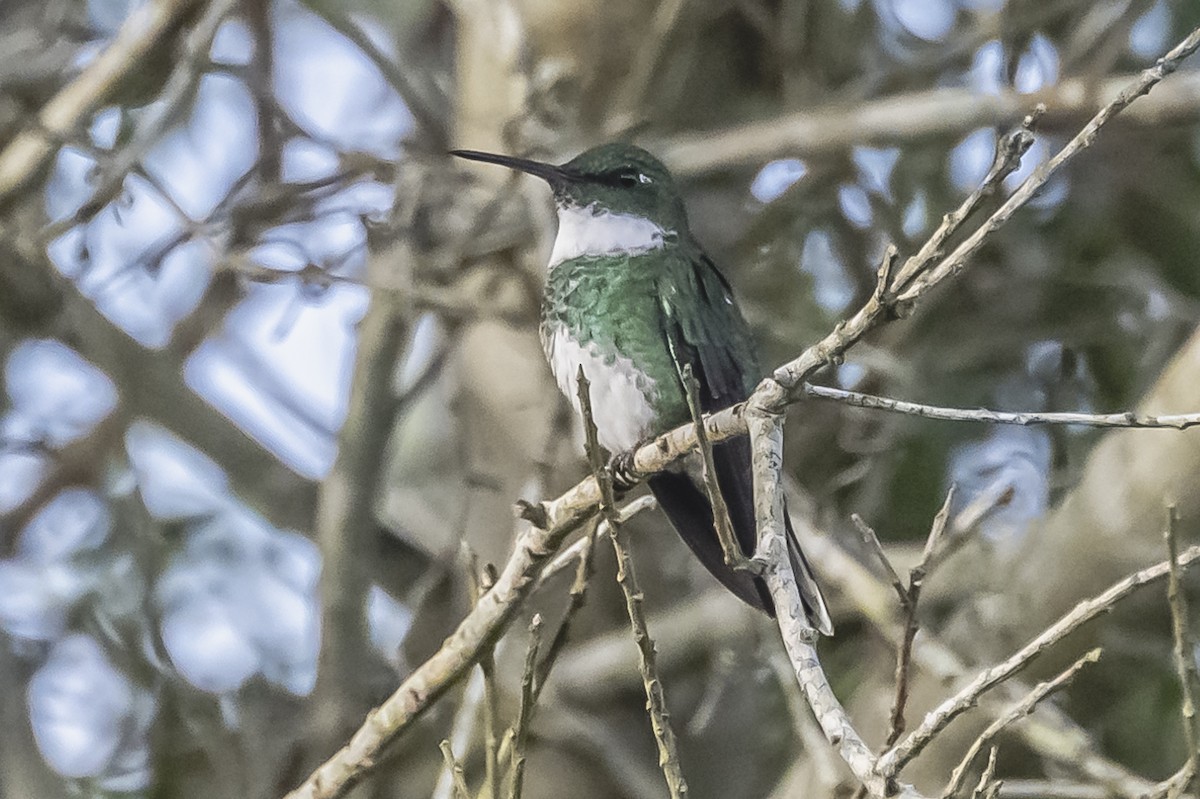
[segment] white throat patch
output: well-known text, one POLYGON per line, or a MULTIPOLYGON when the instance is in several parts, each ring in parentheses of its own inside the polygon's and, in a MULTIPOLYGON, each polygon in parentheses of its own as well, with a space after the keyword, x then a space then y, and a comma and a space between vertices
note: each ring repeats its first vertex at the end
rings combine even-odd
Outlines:
POLYGON ((667 232, 653 221, 637 215, 615 213, 592 206, 560 208, 558 212, 559 227, 549 262, 550 269, 565 261, 585 256, 599 256, 619 254, 634 254, 662 248, 667 232))

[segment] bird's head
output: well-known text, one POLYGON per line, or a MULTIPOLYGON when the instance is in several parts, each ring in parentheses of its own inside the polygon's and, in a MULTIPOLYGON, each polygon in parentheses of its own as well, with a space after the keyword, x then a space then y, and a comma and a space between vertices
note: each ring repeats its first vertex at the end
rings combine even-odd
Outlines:
POLYGON ((589 149, 564 164, 556 165, 510 156, 467 150, 453 150, 451 154, 466 159, 501 165, 540 177, 551 186, 560 214, 586 211, 594 215, 608 214, 648 220, 668 234, 674 234, 687 229, 686 215, 681 197, 672 177, 664 165, 646 150, 631 144, 611 143, 589 149))

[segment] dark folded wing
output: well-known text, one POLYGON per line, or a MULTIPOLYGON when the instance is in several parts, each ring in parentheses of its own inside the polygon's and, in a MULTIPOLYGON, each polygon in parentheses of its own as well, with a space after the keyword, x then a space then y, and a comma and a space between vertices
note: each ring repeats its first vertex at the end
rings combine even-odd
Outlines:
MULTIPOLYGON (((773 605, 763 583, 748 572, 731 569, 724 564, 723 553, 716 537, 711 506, 704 491, 688 474, 681 472, 663 472, 650 478, 648 483, 660 506, 682 538, 705 568, 729 590, 749 605, 773 615, 773 605)), ((727 497, 732 512, 734 503, 727 497)))
MULTIPOLYGON (((708 413, 746 400, 761 376, 749 329, 736 305, 730 287, 715 265, 701 252, 689 257, 682 256, 666 270, 659 286, 667 342, 681 367, 688 363, 698 384, 701 409, 708 413)), ((649 483, 668 517, 700 561, 720 582, 749 604, 774 615, 770 597, 762 581, 725 565, 706 494, 694 475, 671 473, 655 476, 649 483)), ((757 542, 749 439, 741 437, 715 445, 713 451, 717 480, 724 496, 737 541, 745 554, 752 554, 757 542)), ((807 614, 816 628, 827 634, 833 633, 823 599, 788 521, 787 526, 789 552, 807 614)))

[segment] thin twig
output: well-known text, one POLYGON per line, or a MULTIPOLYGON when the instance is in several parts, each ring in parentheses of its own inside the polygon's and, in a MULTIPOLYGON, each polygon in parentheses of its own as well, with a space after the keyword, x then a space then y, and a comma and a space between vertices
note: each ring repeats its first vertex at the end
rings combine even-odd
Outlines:
POLYGON ((914 270, 908 275, 903 268, 897 282, 902 284, 907 276, 914 278, 909 284, 900 288, 899 298, 902 302, 916 300, 944 279, 962 270, 968 258, 972 256, 989 236, 1009 219, 1017 209, 1025 205, 1046 182, 1069 160, 1091 145, 1102 127, 1114 116, 1178 68, 1181 62, 1200 48, 1200 28, 1196 28, 1152 67, 1142 71, 1137 79, 1119 93, 1117 97, 1098 111, 1080 131, 1050 159, 1036 168, 983 224, 955 248, 953 252, 930 269, 914 270))
MULTIPOLYGON (((896 276, 890 289, 896 300, 885 304, 873 298, 850 318, 839 324, 835 330, 796 359, 775 370, 771 379, 761 384, 750 400, 764 410, 780 412, 803 382, 816 370, 841 358, 847 349, 886 318, 895 303, 908 305, 945 280, 958 274, 987 238, 1006 222, 1017 209, 1024 206, 1055 172, 1090 145, 1102 127, 1114 116, 1176 69, 1182 61, 1200 47, 1200 28, 1197 28, 1152 67, 1144 71, 1086 124, 1083 129, 1049 160, 1034 170, 991 215, 948 256, 936 261, 937 247, 922 247, 923 258, 909 258, 896 276)), ((1033 140, 1031 129, 1037 117, 1031 114, 1025 118, 1020 129, 1003 140, 1005 146, 997 147, 997 158, 983 184, 958 209, 968 213, 979 202, 971 200, 977 194, 984 196, 994 191, 1001 181, 994 178, 1013 172, 1033 140)), ((948 217, 943 224, 954 230, 953 220, 948 217)))
POLYGON ((994 783, 993 779, 997 761, 997 755, 998 751, 997 747, 993 746, 990 751, 988 762, 977 784, 972 793, 972 799, 992 799, 999 791, 1000 786, 994 783))
POLYGON ((1001 799, 1111 799, 1112 793, 1104 784, 1054 779, 1011 779, 1006 781, 1000 793, 1001 799))
MULTIPOLYGON (((607 530, 594 527, 587 534, 561 549, 539 575, 535 590, 540 590, 546 582, 572 565, 576 565, 586 550, 594 546, 601 535, 607 535, 607 530)), ((646 494, 630 501, 620 509, 620 524, 626 524, 634 515, 657 507, 657 502, 652 494, 646 494)))
MULTIPOLYGON (((1124 766, 1099 753, 1090 734, 1055 706, 1042 704, 1017 731, 1024 744, 1040 757, 1077 773, 1081 781, 1104 791, 1106 796, 1127 799, 1144 799, 1156 789, 1156 784, 1140 777, 1124 766)), ((852 603, 867 622, 884 635, 890 635, 901 619, 890 601, 891 589, 872 572, 864 568, 843 549, 820 536, 807 536, 801 531, 801 536, 812 557, 823 565, 822 576, 848 601, 852 603)), ((955 651, 941 641, 936 634, 927 631, 920 647, 914 648, 912 661, 936 680, 944 684, 973 672, 955 651)), ((1009 705, 1020 700, 1028 690, 1017 677, 997 685, 991 698, 985 697, 980 706, 992 720, 1009 705)), ((812 520, 794 518, 799 529, 809 526, 812 520)), ((789 493, 799 491, 794 479, 787 480, 789 493)), ((945 552, 945 541, 937 552, 945 552)))
POLYGON ((933 406, 805 383, 801 389, 804 396, 832 400, 853 406, 922 417, 937 420, 1030 426, 1039 425, 1074 425, 1102 428, 1185 429, 1200 424, 1200 413, 1161 415, 1138 414, 1129 411, 1107 414, 1092 414, 1068 412, 1004 412, 985 409, 964 409, 933 406))
MULTIPOLYGON (((1014 779, 1006 780, 999 795, 1005 799, 1111 799, 1115 795, 1110 786, 1100 782, 1071 781, 1054 779, 1014 779)), ((1152 785, 1149 790, 1139 793, 1136 799, 1166 799, 1170 796, 1182 799, 1181 787, 1184 782, 1191 780, 1190 767, 1186 765, 1167 779, 1152 785)), ((1195 799, 1191 794, 1187 794, 1188 799, 1195 799)))
POLYGON ((485 778, 493 799, 501 799, 501 777, 499 763, 499 754, 500 738, 499 731, 498 692, 496 680, 494 651, 490 648, 480 659, 480 668, 484 681, 484 734, 485 778))
MULTIPOLYGON (((600 520, 599 524, 570 546, 562 549, 552 562, 548 565, 539 577, 534 590, 539 590, 548 579, 574 563, 578 573, 584 553, 593 547, 599 536, 605 536, 609 534, 610 527, 606 520, 600 520)), ((619 516, 622 525, 638 513, 656 507, 656 502, 651 494, 636 499, 620 509, 619 516)), ((541 670, 543 676, 535 678, 534 698, 535 708, 551 666, 546 660, 551 657, 549 652, 544 656, 541 670)), ((512 741, 510 737, 506 736, 499 742, 497 759, 501 762, 506 762, 509 758, 512 741)), ((502 796, 497 788, 493 795, 497 797, 502 796)), ((566 634, 560 626, 559 633, 566 634)), ((555 654, 553 663, 559 655, 555 654)))
POLYGON ((345 745, 288 795, 289 799, 331 799, 342 795, 360 781, 377 761, 379 753, 387 743, 409 726, 469 670, 507 627, 535 585, 539 574, 563 541, 588 516, 582 509, 595 510, 594 480, 589 478, 584 485, 575 487, 561 498, 566 508, 577 509, 549 516, 546 529, 532 527, 523 531, 496 581, 433 656, 416 668, 381 706, 370 713, 364 723, 345 745))
MULTIPOLYGON (((759 386, 750 400, 765 410, 782 412, 810 375, 825 365, 838 362, 849 348, 880 323, 903 315, 901 311, 911 306, 913 298, 899 296, 908 280, 937 268, 943 242, 953 236, 974 213, 984 198, 997 192, 1006 176, 1016 171, 1033 140, 1032 128, 1037 116, 1031 115, 1024 119, 1021 126, 1002 140, 1006 145, 997 147, 995 159, 983 181, 955 210, 947 214, 928 242, 897 271, 895 267, 896 254, 886 250, 877 271, 876 288, 868 302, 852 316, 837 325, 833 331, 792 361, 776 369, 770 380, 759 386)), ((935 280, 935 284, 957 272, 942 271, 935 280)))
MULTIPOLYGON (((889 716, 889 730, 882 751, 895 744, 906 727, 905 714, 909 693, 910 675, 914 641, 919 628, 917 612, 923 582, 933 561, 933 557, 946 527, 953 495, 953 486, 931 524, 920 563, 909 571, 908 587, 904 586, 886 554, 875 532, 856 514, 852 514, 852 519, 883 565, 899 598, 904 614, 903 633, 898 647, 894 678, 894 694, 889 716)), ((864 782, 856 792, 854 799, 862 799, 867 790, 864 782)))
MULTIPOLYGON (((445 743, 452 752, 455 746, 462 752, 467 752, 479 715, 479 707, 487 698, 488 684, 487 673, 481 667, 480 671, 471 675, 468 679, 452 724, 450 737, 445 743)), ((476 554, 464 539, 460 544, 460 558, 467 576, 472 606, 477 603, 486 590, 484 584, 485 574, 480 571, 476 554)), ((447 758, 431 795, 432 799, 448 799, 456 791, 455 776, 451 767, 456 761, 447 758)), ((484 713, 486 723, 487 709, 485 704, 484 713)), ((484 730, 485 742, 489 731, 484 730)))
POLYGON ((915 254, 907 259, 897 274, 893 284, 893 289, 899 289, 924 272, 928 264, 942 257, 946 243, 982 205, 984 200, 997 192, 1006 178, 1018 169, 1024 155, 1032 145, 1037 123, 1045 112, 1045 107, 1039 104, 1031 113, 1025 116, 1017 128, 997 140, 992 164, 984 178, 957 209, 944 216, 938 227, 915 254))
POLYGON ((642 605, 643 595, 639 587, 624 529, 619 526, 609 526, 609 533, 617 559, 617 580, 623 592, 633 636, 639 655, 639 668, 647 698, 647 707, 659 753, 659 764, 673 799, 681 799, 688 795, 688 786, 680 765, 676 738, 671 724, 661 680, 657 672, 655 647, 647 626, 642 605))
POLYGON ((677 743, 666 706, 662 683, 657 673, 655 649, 647 627, 642 606, 643 596, 638 584, 628 544, 625 538, 618 514, 613 506, 611 474, 602 466, 596 430, 590 399, 590 385, 581 366, 577 375, 579 397, 589 461, 603 497, 602 510, 617 560, 616 578, 623 592, 633 635, 639 654, 639 666, 647 699, 647 706, 659 754, 659 764, 673 799, 681 799, 688 795, 688 787, 680 766, 677 743))
POLYGON ((468 788, 461 763, 455 757, 450 741, 443 739, 439 745, 442 753, 445 767, 448 773, 452 775, 455 799, 472 799, 468 788))
POLYGON ((900 603, 903 608, 907 608, 910 602, 908 592, 886 553, 875 531, 856 513, 852 513, 850 518, 860 533, 864 542, 870 547, 883 567, 890 583, 897 594, 900 603))
MULTIPOLYGON (((1093 598, 1081 602, 1005 661, 979 673, 956 694, 928 713, 919 727, 880 758, 877 767, 881 774, 893 776, 924 749, 927 744, 952 720, 975 704, 980 695, 1019 671, 1036 656, 1092 619, 1107 611, 1138 588, 1167 576, 1172 567, 1165 561, 1127 576, 1093 598)), ((1200 546, 1194 546, 1180 553, 1179 564, 1185 565, 1200 557, 1200 546)))
MULTIPOLYGON (((1175 505, 1169 504, 1166 509, 1166 515, 1164 536, 1167 546, 1169 567, 1167 599, 1170 610, 1174 643, 1174 658, 1182 693, 1181 713, 1187 750, 1187 760, 1192 780, 1195 775, 1200 756, 1200 730, 1198 726, 1195 693, 1200 684, 1195 658, 1195 645, 1189 633, 1188 606, 1181 584, 1185 571, 1185 565, 1178 562, 1178 547, 1176 530, 1177 514, 1175 505)), ((1191 778, 1180 787, 1185 792, 1191 789, 1191 778)))
POLYGON ((960 791, 969 768, 981 751, 991 743, 1006 728, 1031 713, 1038 703, 1070 682, 1083 667, 1098 660, 1101 653, 1100 648, 1094 648, 1075 661, 1071 666, 1051 680, 1040 683, 1021 700, 996 719, 976 738, 952 773, 949 781, 942 794, 943 799, 948 799, 960 791))
POLYGON ((704 424, 699 393, 699 386, 694 376, 691 364, 683 364, 679 369, 681 381, 685 389, 688 407, 695 427, 702 467, 702 480, 712 509, 715 527, 722 550, 725 565, 735 569, 748 569, 751 563, 739 546, 728 511, 728 507, 718 482, 712 445, 704 424))
POLYGON ((598 439, 598 434, 591 405, 590 384, 581 364, 577 373, 577 393, 584 424, 586 453, 593 476, 599 488, 601 516, 615 528, 619 526, 620 520, 616 510, 611 471, 605 468, 598 439))
MULTIPOLYGON (((921 578, 926 577, 937 559, 937 555, 941 550, 941 545, 950 517, 950 511, 957 488, 953 483, 947 491, 947 495, 941 507, 935 516, 923 550, 921 560, 917 568, 921 571, 921 578)), ((914 579, 914 575, 910 574, 910 580, 914 579)))
POLYGON ((1193 783, 1197 775, 1195 765, 1190 757, 1181 769, 1170 777, 1156 785, 1154 790, 1139 799, 1181 799, 1185 796, 1193 796, 1187 793, 1187 787, 1193 783))
MULTIPOLYGON (((572 621, 575 615, 584 604, 588 585, 594 569, 592 560, 595 538, 590 530, 581 540, 585 544, 578 558, 575 577, 569 590, 568 604, 561 621, 536 671, 534 687, 533 702, 537 701, 545 686, 551 670, 567 641, 572 621)), ((597 519, 597 527, 601 523, 597 519)))
POLYGON ((989 483, 971 499, 969 503, 955 514, 948 526, 950 533, 932 561, 933 565, 944 561, 957 551, 967 542, 982 520, 994 511, 1011 503, 1015 490, 1013 476, 1001 474, 989 483))
POLYGON ((899 258, 899 252, 894 243, 889 243, 885 248, 876 276, 876 284, 871 298, 883 306, 890 306, 894 301, 892 290, 895 268, 899 258))
POLYGON ((511 750, 510 777, 508 799, 520 799, 523 788, 526 754, 526 745, 534 704, 533 688, 538 650, 540 645, 542 620, 540 614, 535 613, 529 626, 529 640, 521 684, 521 698, 517 719, 509 734, 512 743, 511 750))
MULTIPOLYGON (((479 714, 479 708, 485 697, 486 689, 484 674, 475 671, 467 681, 451 727, 450 737, 445 743, 447 748, 458 747, 459 751, 466 752, 469 748, 479 714)), ((430 799, 447 799, 457 791, 456 782, 460 775, 456 775, 451 768, 451 761, 445 761, 443 769, 436 782, 430 799)))
POLYGON ((911 569, 906 593, 908 600, 905 604, 905 625, 895 669, 895 693, 889 720, 889 731, 884 747, 890 747, 897 741, 906 728, 905 711, 908 699, 913 644, 919 628, 919 622, 917 614, 920 594, 934 554, 947 524, 953 493, 951 489, 931 525, 920 563, 911 569))

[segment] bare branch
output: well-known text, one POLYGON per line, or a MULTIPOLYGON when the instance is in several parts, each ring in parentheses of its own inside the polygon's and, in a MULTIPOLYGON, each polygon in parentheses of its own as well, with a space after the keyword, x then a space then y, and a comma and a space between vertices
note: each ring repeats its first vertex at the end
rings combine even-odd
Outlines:
MULTIPOLYGON (((164 131, 176 120, 185 101, 194 89, 220 26, 236 5, 236 0, 211 0, 203 15, 186 37, 185 52, 162 88, 158 101, 146 109, 128 143, 110 157, 99 161, 91 197, 73 214, 48 226, 43 235, 47 240, 92 217, 119 194, 123 187, 127 176, 160 139, 164 131)), ((162 186, 155 186, 160 195, 173 202, 172 196, 162 186)))
MULTIPOLYGON (((656 146, 673 172, 679 176, 699 175, 732 168, 759 165, 774 158, 810 156, 844 151, 857 144, 885 145, 953 138, 977 128, 1008 125, 1042 105, 1049 109, 1042 125, 1061 127, 1106 105, 1135 78, 1130 75, 1115 76, 1099 82, 1091 75, 1059 81, 1040 92, 1024 94, 1012 89, 995 94, 982 94, 970 88, 943 88, 903 93, 848 106, 840 101, 730 128, 689 133, 666 139, 656 146)), ((1129 121, 1146 125, 1165 124, 1174 120, 1194 120, 1200 112, 1194 100, 1200 90, 1200 74, 1186 73, 1129 113, 1129 121)))
POLYGON ((903 608, 907 608, 911 602, 908 592, 886 553, 874 530, 856 513, 851 515, 851 520, 857 528, 864 541, 872 550, 883 567, 890 583, 896 592, 900 603, 903 608))
POLYGON ((1023 717, 1029 715, 1037 704, 1051 694, 1069 683, 1083 667, 1098 660, 1102 651, 1098 648, 1094 648, 1078 659, 1073 664, 1050 681, 1041 682, 1020 701, 995 720, 977 737, 959 763, 952 772, 951 777, 942 794, 943 799, 948 799, 960 791, 968 769, 980 752, 986 747, 1005 729, 1023 717))
POLYGON ((1019 779, 1005 781, 1000 793, 1001 799, 1045 799, 1050 796, 1056 799, 1108 799, 1113 795, 1103 784, 1071 781, 1065 780, 1019 779))
MULTIPOLYGON (((499 693, 496 680, 494 647, 490 647, 480 656, 479 666, 484 682, 484 729, 483 740, 485 760, 485 781, 493 799, 501 799, 500 746, 498 698, 499 693)), ((494 573, 486 569, 480 574, 480 596, 491 588, 494 583, 494 573)))
MULTIPOLYGON (((450 737, 443 742, 443 756, 448 748, 452 752, 456 746, 460 752, 467 752, 474 734, 481 703, 485 700, 486 686, 483 672, 474 672, 466 682, 459 705, 457 709, 451 726, 450 737)), ((430 799, 449 799, 453 793, 458 793, 457 784, 461 777, 461 765, 456 761, 444 759, 443 768, 436 782, 430 799), (455 773, 454 766, 458 766, 459 773, 455 773)))
MULTIPOLYGON (((806 379, 819 368, 840 361, 846 350, 877 325, 897 316, 901 303, 908 305, 913 298, 900 295, 908 282, 938 268, 942 243, 957 232, 974 213, 984 198, 998 191, 1005 177, 1016 170, 1032 141, 1032 128, 1037 116, 1031 115, 1024 119, 1020 128, 1001 140, 1007 144, 997 147, 995 160, 981 184, 953 211, 945 217, 929 241, 896 272, 894 252, 887 251, 879 267, 876 288, 868 302, 850 318, 838 324, 833 331, 794 360, 775 370, 770 381, 765 381, 755 392, 763 407, 778 412, 792 399, 806 379)), ((954 273, 944 269, 933 281, 934 285, 954 273)))
POLYGON ((576 574, 569 591, 567 608, 551 642, 537 670, 534 688, 534 702, 539 698, 545 686, 551 671, 567 641, 572 621, 575 615, 584 604, 588 585, 594 570, 592 560, 595 542, 595 531, 590 531, 578 542, 583 544, 577 561, 576 574))
POLYGON ((1133 428, 1182 430, 1200 424, 1200 413, 1161 415, 1138 414, 1133 412, 1122 412, 1107 414, 1093 414, 1066 412, 1004 412, 985 409, 960 409, 928 405, 805 383, 800 390, 807 397, 833 400, 852 406, 873 409, 945 421, 976 422, 1025 426, 1044 425, 1074 425, 1104 428, 1133 428))
MULTIPOLYGON (((920 563, 909 571, 908 587, 904 586, 876 534, 857 514, 852 514, 852 519, 883 565, 898 596, 904 613, 903 633, 898 647, 894 680, 894 695, 889 717, 889 730, 884 745, 884 751, 896 742, 905 729, 905 710, 908 699, 913 646, 919 627, 917 612, 922 585, 933 560, 933 555, 946 527, 953 495, 953 486, 931 525, 920 563)), ((864 782, 856 793, 856 799, 861 799, 867 789, 864 782)))
POLYGON ((977 784, 972 793, 972 799, 993 799, 999 792, 1000 785, 993 780, 997 761, 998 748, 993 746, 990 751, 988 762, 977 784))
MULTIPOLYGON (((1041 757, 1071 770, 1090 785, 1101 786, 1108 796, 1126 799, 1142 799, 1157 790, 1155 783, 1141 777, 1097 751, 1092 737, 1069 717, 1053 705, 1042 704, 1016 732, 1024 744, 1041 757)), ((892 591, 885 583, 825 536, 813 536, 800 534, 811 557, 820 562, 824 580, 855 606, 864 619, 884 635, 890 635, 901 620, 891 599, 892 591)), ((973 670, 935 634, 927 632, 920 647, 913 649, 913 660, 921 669, 944 682, 970 674, 973 670)), ((1028 690, 1017 677, 997 685, 991 699, 985 696, 980 708, 993 719, 1003 710, 998 705, 1016 703, 1028 690)), ((812 523, 810 519, 793 517, 800 529, 812 523)), ((788 492, 799 490, 794 481, 789 479, 788 492)), ((945 552, 944 544, 937 552, 945 552)))
MULTIPOLYGON (((975 704, 981 694, 1017 673, 1035 657, 1092 619, 1107 611, 1138 588, 1167 576, 1171 567, 1168 562, 1163 562, 1125 577, 1096 597, 1081 602, 1005 661, 979 673, 964 688, 927 714, 921 726, 879 759, 879 771, 892 777, 923 750, 925 746, 955 718, 975 704)), ((1179 562, 1181 566, 1200 558, 1200 546, 1194 546, 1181 553, 1179 562)))
POLYGON ((470 799, 471 795, 465 781, 462 765, 455 757, 450 741, 445 739, 440 742, 440 747, 447 772, 452 775, 452 782, 454 789, 455 799, 470 799))
MULTIPOLYGON (((1005 781, 999 795, 1005 799, 1046 799, 1051 796, 1055 799, 1110 799, 1114 795, 1109 785, 1101 782, 1075 782, 1063 780, 1016 779, 1005 781)), ((1192 777, 1186 764, 1180 771, 1138 795, 1138 799, 1165 799, 1168 795, 1181 798, 1182 784, 1192 777)))
POLYGON ((1187 769, 1191 777, 1180 786, 1180 791, 1189 791, 1200 759, 1200 724, 1197 719, 1196 700, 1196 691, 1200 684, 1195 658, 1195 644, 1189 633, 1188 608, 1186 599, 1181 586, 1181 580, 1185 572, 1185 564, 1179 562, 1176 530, 1177 514, 1174 504, 1166 507, 1166 521, 1164 535, 1167 544, 1169 569, 1167 599, 1170 610, 1174 643, 1174 658, 1182 692, 1181 713, 1187 750, 1187 769))
POLYGON ((1196 777, 1196 773, 1192 759, 1189 758, 1181 769, 1170 777, 1156 785, 1154 789, 1139 799, 1181 799, 1185 794, 1187 786, 1193 783, 1196 777))
MULTIPOLYGON (((404 344, 408 325, 403 307, 388 295, 373 295, 358 330, 358 338, 345 421, 338 436, 338 450, 331 470, 319 486, 313 533, 324 559, 320 579, 322 628, 317 681, 309 707, 310 738, 320 747, 334 746, 358 715, 360 705, 349 689, 358 683, 348 678, 360 668, 359 653, 367 650, 366 629, 360 620, 368 588, 361 554, 375 535, 373 501, 379 481, 395 405, 392 388, 394 370, 404 344)), ((372 275, 386 269, 385 261, 374 257, 367 265, 372 275)))
POLYGON ((4 206, 47 163, 63 140, 82 128, 88 116, 105 102, 128 75, 143 63, 143 59, 201 0, 158 0, 141 6, 133 11, 107 47, 72 81, 61 89, 38 113, 37 125, 17 135, 0 153, 0 206, 4 206))
POLYGON ((619 526, 620 521, 616 511, 611 471, 605 468, 598 439, 598 434, 593 415, 590 394, 590 384, 581 364, 577 374, 577 393, 584 425, 586 454, 600 492, 600 513, 614 527, 619 526))
POLYGON ((939 226, 915 254, 906 260, 893 281, 892 291, 903 286, 926 268, 929 263, 943 256, 945 244, 981 206, 984 200, 997 192, 1005 179, 1019 168, 1022 158, 1034 142, 1034 127, 1045 111, 1044 105, 1038 105, 1024 118, 1018 127, 997 141, 992 164, 978 187, 972 191, 958 208, 944 216, 939 226))
POLYGON ((622 527, 607 525, 617 559, 617 580, 623 592, 634 640, 638 648, 639 666, 647 699, 647 707, 659 752, 659 762, 671 796, 680 799, 688 795, 688 787, 680 765, 677 745, 666 704, 662 684, 657 672, 655 647, 647 626, 642 605, 643 596, 638 584, 626 538, 622 527))
MULTIPOLYGON (((600 536, 607 531, 594 527, 588 534, 562 549, 544 569, 539 576, 535 590, 540 590, 545 582, 572 565, 577 563, 584 556, 584 551, 593 547, 600 536)), ((634 515, 657 507, 657 502, 652 494, 647 494, 630 501, 620 509, 620 524, 628 522, 634 515)))
POLYGON ((760 412, 757 408, 747 410, 746 418, 750 426, 755 509, 760 538, 754 559, 760 566, 775 607, 777 624, 795 676, 827 739, 867 791, 874 797, 892 797, 898 794, 912 799, 921 796, 907 786, 900 786, 889 776, 885 777, 876 771, 876 759, 854 727, 846 711, 836 697, 820 664, 815 645, 819 633, 808 623, 788 554, 785 536, 784 505, 780 473, 783 461, 783 415, 760 412))
POLYGON ((476 663, 480 655, 502 634, 535 584, 538 575, 565 538, 583 520, 571 518, 567 523, 555 524, 549 531, 530 527, 520 535, 514 549, 492 589, 488 591, 433 656, 417 667, 385 702, 369 714, 363 725, 346 744, 288 796, 294 799, 340 796, 365 776, 385 744, 408 726, 476 663))
POLYGON ((906 728, 905 713, 908 697, 913 644, 919 627, 917 613, 921 590, 935 551, 947 525, 953 493, 951 489, 931 525, 920 563, 910 570, 906 594, 904 631, 897 656, 895 675, 895 693, 889 720, 889 731, 885 744, 886 748, 894 745, 906 728))
POLYGON ((1181 62, 1200 48, 1200 28, 1197 28, 1151 67, 1143 71, 1109 103, 1102 107, 1082 129, 1050 159, 1036 168, 1012 193, 1004 203, 948 256, 929 270, 913 268, 906 276, 907 263, 897 282, 903 282, 910 274, 913 279, 900 289, 898 300, 909 301, 917 299, 948 276, 955 274, 965 267, 966 260, 976 252, 990 234, 1000 227, 1042 187, 1065 163, 1091 145, 1102 127, 1113 117, 1177 69, 1181 62))
POLYGON ((521 684, 521 698, 516 723, 509 733, 512 743, 510 749, 511 755, 508 799, 520 799, 522 792, 526 757, 525 748, 535 700, 534 691, 534 683, 538 651, 540 646, 542 620, 540 614, 535 613, 529 627, 529 640, 521 684))

